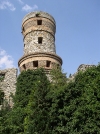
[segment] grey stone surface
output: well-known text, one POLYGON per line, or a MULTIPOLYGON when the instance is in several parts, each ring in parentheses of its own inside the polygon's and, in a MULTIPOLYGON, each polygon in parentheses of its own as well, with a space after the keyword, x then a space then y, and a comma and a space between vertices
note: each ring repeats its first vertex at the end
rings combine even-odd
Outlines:
POLYGON ((79 72, 80 71, 84 71, 88 68, 95 66, 96 65, 90 65, 82 64, 78 67, 77 71, 79 72))
POLYGON ((0 75, 4 74, 4 80, 0 82, 0 91, 1 89, 4 93, 4 97, 5 99, 12 108, 13 104, 11 94, 13 94, 14 95, 16 90, 16 86, 17 74, 17 69, 13 68, 10 69, 0 70, 0 75))
MULTIPOLYGON (((52 32, 53 36, 55 34, 56 30, 56 26, 53 24, 47 21, 43 20, 42 21, 42 29, 43 27, 43 26, 49 28, 52 32)), ((37 26, 37 20, 32 21, 34 20, 30 21, 24 25, 24 31, 33 26, 37 27, 38 29, 36 30, 41 30, 41 27, 39 26, 37 26)))
POLYGON ((24 39, 24 55, 25 55, 36 52, 43 52, 56 53, 55 45, 55 41, 53 36, 51 34, 44 31, 36 31, 32 32, 26 35, 24 39), (43 37, 43 39, 42 44, 39 44, 38 41, 38 37, 43 37))
POLYGON ((22 23, 22 24, 28 19, 36 16, 37 12, 38 14, 39 12, 41 17, 47 18, 51 20, 52 20, 52 21, 55 25, 55 21, 53 17, 49 14, 45 12, 39 11, 34 11, 36 12, 32 12, 28 14, 23 18, 22 23))
POLYGON ((82 64, 78 67, 78 68, 76 72, 69 77, 69 81, 72 80, 74 80, 75 76, 77 75, 79 71, 87 71, 85 70, 91 67, 94 67, 95 65, 82 64))

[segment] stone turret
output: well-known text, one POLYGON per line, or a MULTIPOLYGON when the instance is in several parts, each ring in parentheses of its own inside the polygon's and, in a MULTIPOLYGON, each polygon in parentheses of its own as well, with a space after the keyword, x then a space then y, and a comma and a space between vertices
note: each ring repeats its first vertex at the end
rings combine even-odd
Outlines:
POLYGON ((24 45, 24 54, 20 60, 19 59, 18 65, 21 71, 29 69, 36 69, 40 67, 43 67, 46 71, 50 71, 53 67, 57 67, 57 66, 61 67, 62 63, 62 59, 57 55, 56 56, 55 39, 56 25, 55 21, 53 17, 47 13, 41 11, 39 12, 32 12, 26 15, 23 20, 22 23, 22 30, 24 45))

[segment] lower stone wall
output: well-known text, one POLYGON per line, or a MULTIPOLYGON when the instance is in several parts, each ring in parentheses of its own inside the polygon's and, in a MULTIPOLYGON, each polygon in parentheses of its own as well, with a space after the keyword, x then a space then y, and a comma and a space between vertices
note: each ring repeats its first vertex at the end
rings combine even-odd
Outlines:
POLYGON ((74 80, 75 76, 77 75, 79 71, 86 71, 87 68, 94 67, 95 65, 82 64, 78 67, 76 74, 75 72, 74 74, 69 76, 69 81, 72 80, 74 80))
MULTIPOLYGON (((6 101, 7 101, 11 108, 13 106, 13 102, 12 99, 11 94, 14 95, 16 90, 17 75, 17 69, 13 68, 10 69, 0 70, 0 91, 1 89, 4 93, 4 97, 6 101), (1 81, 2 75, 4 79, 2 79, 1 81)), ((71 77, 67 79, 70 81, 70 80, 74 80, 75 77, 79 71, 84 71, 88 68, 96 65, 88 65, 82 64, 78 67, 77 72, 70 76, 71 77)), ((48 77, 51 82, 51 80, 49 72, 51 70, 50 68, 45 68, 46 70, 47 77, 48 77)), ((39 65, 42 66, 44 66, 46 63, 46 61, 45 61, 40 62, 39 60, 39 65)), ((31 69, 31 65, 33 65, 33 63, 28 64, 30 63, 28 63, 27 67, 31 69)), ((51 65, 51 69, 52 68, 53 65, 51 65)), ((1 104, 0 107, 2 106, 1 104)), ((24 68, 23 70, 25 70, 24 68)), ((33 69, 33 66, 32 67, 33 69)))
POLYGON ((11 95, 12 93, 14 95, 16 90, 16 86, 17 76, 17 69, 13 68, 10 69, 0 70, 0 76, 2 76, 3 74, 4 78, 4 79, 0 81, 0 91, 1 89, 4 93, 4 98, 8 103, 10 106, 11 108, 13 105, 13 103, 11 95))
POLYGON ((78 67, 77 71, 79 72, 80 71, 84 71, 88 68, 95 66, 96 65, 90 65, 82 64, 78 67))

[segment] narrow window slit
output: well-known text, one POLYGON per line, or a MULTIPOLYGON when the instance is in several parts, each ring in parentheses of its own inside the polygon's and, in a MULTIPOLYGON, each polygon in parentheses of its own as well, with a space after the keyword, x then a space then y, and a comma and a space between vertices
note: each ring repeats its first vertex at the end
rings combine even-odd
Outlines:
POLYGON ((50 67, 50 65, 51 61, 47 61, 46 63, 46 67, 50 67))
POLYGON ((26 67, 24 63, 23 68, 24 69, 26 70, 26 67))
POLYGON ((38 44, 42 44, 43 37, 38 37, 38 44))

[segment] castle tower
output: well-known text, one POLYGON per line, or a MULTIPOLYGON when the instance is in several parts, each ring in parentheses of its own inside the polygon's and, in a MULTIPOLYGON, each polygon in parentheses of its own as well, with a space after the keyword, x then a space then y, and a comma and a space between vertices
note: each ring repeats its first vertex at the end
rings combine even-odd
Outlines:
POLYGON ((56 26, 55 21, 53 17, 47 13, 41 11, 39 12, 32 12, 26 15, 23 20, 22 23, 22 30, 24 45, 24 54, 20 60, 19 59, 18 65, 21 71, 29 69, 36 69, 42 67, 47 71, 50 71, 53 67, 57 67, 57 66, 61 67, 62 63, 62 59, 57 55, 56 56, 55 39, 56 26))

